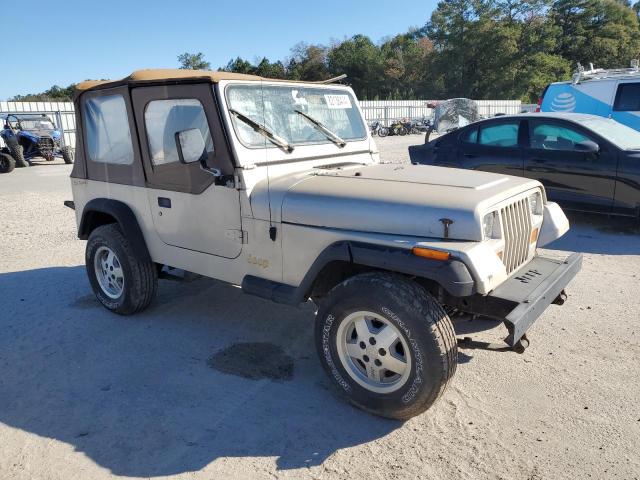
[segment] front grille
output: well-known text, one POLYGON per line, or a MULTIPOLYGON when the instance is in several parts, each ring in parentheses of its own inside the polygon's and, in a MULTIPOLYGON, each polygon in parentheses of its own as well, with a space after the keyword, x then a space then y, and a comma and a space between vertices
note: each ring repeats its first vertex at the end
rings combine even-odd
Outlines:
POLYGON ((52 154, 54 149, 54 142, 51 136, 41 136, 38 141, 38 147, 41 153, 42 154, 44 155, 48 154, 52 154))
POLYGON ((508 274, 510 274, 524 263, 528 258, 532 225, 530 211, 527 198, 523 198, 501 209, 502 226, 505 243, 505 249, 503 255, 503 262, 506 268, 508 274))

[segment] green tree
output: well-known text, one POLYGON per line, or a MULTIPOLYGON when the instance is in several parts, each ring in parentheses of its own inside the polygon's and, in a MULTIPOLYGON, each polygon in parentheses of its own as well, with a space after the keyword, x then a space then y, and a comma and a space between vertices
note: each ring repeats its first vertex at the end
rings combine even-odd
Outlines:
POLYGON ((469 82, 474 77, 471 48, 474 38, 471 30, 479 13, 476 7, 480 4, 471 0, 442 0, 438 4, 426 26, 426 32, 433 43, 436 54, 430 66, 432 70, 431 79, 432 87, 436 96, 457 97, 471 96, 473 82, 469 82))
POLYGON ((556 0, 553 4, 550 14, 552 22, 559 27, 558 38, 557 54, 568 60, 574 65, 579 62, 585 65, 592 62, 599 67, 610 68, 628 66, 630 59, 639 57, 640 51, 640 34, 637 15, 627 2, 619 0, 556 0))
POLYGON ((295 80, 312 81, 318 81, 331 78, 327 66, 327 46, 308 44, 304 42, 300 42, 291 49, 291 55, 287 64, 288 77, 295 80))
POLYGON ((264 57, 255 68, 254 73, 256 75, 266 78, 283 79, 287 77, 287 74, 284 66, 281 61, 271 62, 265 57, 264 57))
POLYGON ((327 55, 329 72, 334 76, 345 73, 349 82, 359 98, 364 99, 370 99, 379 94, 384 83, 384 63, 381 49, 377 46, 367 37, 363 35, 356 35, 350 39, 344 41, 330 49, 327 55))
POLYGON ((34 94, 17 95, 10 99, 10 101, 21 101, 25 102, 32 101, 63 101, 67 102, 72 100, 75 87, 75 83, 66 87, 62 87, 55 85, 43 92, 34 94))
POLYGON ((240 57, 236 57, 236 59, 229 61, 226 66, 221 69, 225 71, 246 74, 255 74, 255 68, 249 61, 245 60, 240 57))
POLYGON ((433 42, 415 30, 413 30, 405 34, 398 35, 384 42, 380 47, 384 71, 384 78, 379 89, 378 95, 388 98, 408 99, 417 97, 424 97, 427 93, 426 83, 427 73, 427 63, 430 56, 433 52, 433 42))
POLYGON ((210 70, 211 66, 209 62, 204 59, 204 54, 201 52, 195 54, 189 53, 184 53, 178 56, 177 58, 180 65, 179 69, 204 70, 210 70))

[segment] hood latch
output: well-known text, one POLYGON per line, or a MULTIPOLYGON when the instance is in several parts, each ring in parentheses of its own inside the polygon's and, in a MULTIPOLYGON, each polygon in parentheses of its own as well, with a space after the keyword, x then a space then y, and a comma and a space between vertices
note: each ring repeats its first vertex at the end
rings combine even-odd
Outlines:
POLYGON ((443 223, 444 231, 444 238, 447 239, 449 238, 449 229, 450 225, 454 223, 454 221, 450 219, 446 218, 442 218, 438 220, 443 223))

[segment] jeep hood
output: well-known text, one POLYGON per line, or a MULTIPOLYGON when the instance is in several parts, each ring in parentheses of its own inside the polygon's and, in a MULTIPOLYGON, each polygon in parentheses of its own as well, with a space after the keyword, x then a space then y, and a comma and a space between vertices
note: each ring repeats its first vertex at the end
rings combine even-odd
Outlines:
POLYGON ((441 219, 454 220, 449 229, 449 239, 482 241, 481 224, 482 217, 496 204, 529 189, 539 187, 539 183, 529 179, 477 171, 418 165, 377 164, 327 170, 318 169, 301 176, 297 175, 294 181, 281 178, 271 182, 271 206, 281 205, 281 220, 287 223, 330 228, 411 236, 444 238, 444 228, 441 219))

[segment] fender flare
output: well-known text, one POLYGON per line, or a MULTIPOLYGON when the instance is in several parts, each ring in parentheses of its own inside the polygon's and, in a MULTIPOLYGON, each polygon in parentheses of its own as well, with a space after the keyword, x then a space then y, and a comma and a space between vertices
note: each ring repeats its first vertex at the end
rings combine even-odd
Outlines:
POLYGON ((417 257, 408 249, 348 241, 341 241, 330 245, 321 252, 309 269, 297 287, 249 275, 244 277, 242 284, 243 291, 280 303, 295 305, 302 303, 323 268, 331 262, 338 261, 400 273, 430 280, 438 284, 454 297, 466 297, 475 293, 475 281, 464 263, 456 258, 444 262, 417 257))
POLYGON ((126 204, 120 201, 106 198, 95 198, 88 202, 83 209, 82 216, 78 232, 78 237, 83 240, 87 240, 93 228, 93 218, 96 213, 109 215, 115 219, 127 239, 130 243, 136 256, 141 259, 152 261, 143 235, 136 217, 131 208, 126 204))

